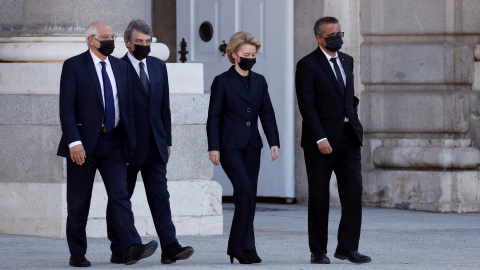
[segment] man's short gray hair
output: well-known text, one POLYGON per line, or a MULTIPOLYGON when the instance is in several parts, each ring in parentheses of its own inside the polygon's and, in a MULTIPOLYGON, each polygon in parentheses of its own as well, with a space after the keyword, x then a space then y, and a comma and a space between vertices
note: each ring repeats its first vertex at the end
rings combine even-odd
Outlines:
POLYGON ((99 32, 98 34, 97 26, 100 25, 110 25, 104 21, 95 21, 91 23, 90 23, 85 32, 85 35, 88 48, 90 46, 88 41, 88 37, 93 36, 98 36, 99 32))
POLYGON ((137 20, 132 20, 127 27, 124 33, 124 39, 130 41, 131 41, 131 39, 132 33, 134 29, 144 34, 150 35, 150 37, 152 37, 152 33, 151 29, 143 20, 139 19, 137 20))

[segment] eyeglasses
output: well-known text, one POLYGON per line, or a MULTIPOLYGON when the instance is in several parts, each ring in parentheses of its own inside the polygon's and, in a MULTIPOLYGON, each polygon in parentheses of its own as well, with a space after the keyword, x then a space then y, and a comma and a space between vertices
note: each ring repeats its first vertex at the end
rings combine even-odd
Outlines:
MULTIPOLYGON (((99 36, 104 40, 115 40, 117 36, 115 35, 102 35, 104 36, 99 36)), ((91 37, 98 41, 100 41, 94 37, 97 35, 91 35, 91 37)))
POLYGON ((343 38, 344 36, 344 32, 339 32, 337 33, 332 33, 328 35, 325 37, 323 38, 336 37, 343 38))

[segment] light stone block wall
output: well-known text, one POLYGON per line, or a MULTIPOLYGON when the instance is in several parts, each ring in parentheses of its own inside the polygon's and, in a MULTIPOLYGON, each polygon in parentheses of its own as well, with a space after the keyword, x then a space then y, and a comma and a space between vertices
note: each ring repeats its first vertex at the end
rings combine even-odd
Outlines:
MULTIPOLYGON (((65 220, 67 216, 65 195, 66 185, 65 159, 55 156, 61 134, 58 112, 58 95, 62 61, 87 50, 83 33, 90 21, 102 19, 111 24, 117 34, 121 35, 130 20, 140 18, 151 24, 151 0, 141 0, 137 2, 104 0, 95 1, 59 0, 34 1, 30 0, 8 1, 0 1, 0 105, 2 109, 0 116, 0 191, 0 233, 23 234, 58 237, 65 237, 65 220)), ((178 235, 198 235, 221 234, 223 230, 223 221, 221 205, 221 186, 212 180, 213 166, 208 159, 205 127, 209 96, 203 94, 203 66, 199 64, 167 64, 169 77, 172 117, 172 153, 167 168, 168 185, 171 198, 172 216, 178 235)), ((95 180, 87 234, 92 237, 106 237, 105 215, 107 196, 101 178, 97 172, 95 180)), ((139 177, 136 192, 131 200, 137 228, 142 236, 156 234, 147 203, 141 177, 139 177)), ((163 43, 153 43, 151 55, 165 60, 171 53, 163 43)), ((113 56, 122 57, 126 52, 123 40, 118 38, 113 56)))
MULTIPOLYGON (((0 215, 0 233, 5 233, 51 237, 65 237, 67 212, 66 195, 66 183, 34 183, 30 182, 22 183, 15 183, 0 183, 1 190, 0 199, 1 210, 0 215)), ((223 222, 221 202, 221 186, 214 181, 194 180, 169 181, 168 188, 171 196, 170 201, 173 221, 176 227, 177 235, 215 235, 223 233, 223 222)), ((106 237, 106 227, 105 214, 108 198, 103 183, 97 181, 93 188, 91 206, 86 230, 89 237, 106 237)), ((141 236, 153 236, 157 235, 149 209, 145 194, 143 182, 139 181, 132 199, 132 210, 135 216, 135 226, 141 236)))
POLYGON ((0 3, 0 25, 2 29, 0 32, 1 37, 24 36, 53 36, 57 35, 66 36, 82 36, 89 23, 99 20, 103 20, 109 23, 116 34, 123 34, 125 28, 132 19, 144 19, 150 26, 152 21, 151 7, 152 5, 151 0, 137 0, 133 2, 126 0, 43 0, 2 0, 0 3))
POLYGON ((360 0, 361 20, 361 30, 364 40, 361 46, 361 78, 365 88, 361 95, 361 117, 364 127, 365 137, 362 151, 364 184, 363 200, 365 205, 444 212, 480 212, 479 182, 478 173, 480 158, 478 131, 480 133, 478 84, 476 65, 474 61, 474 46, 480 42, 480 31, 478 27, 480 7, 477 1, 431 0, 360 0))
MULTIPOLYGON (((0 157, 0 188, 3 192, 0 196, 0 233, 8 233, 63 237, 66 216, 65 183, 65 168, 64 159, 55 155, 61 134, 58 117, 58 95, 44 95, 0 94, 0 104, 4 113, 0 114, 0 146, 2 150, 0 157)), ((167 178, 171 197, 172 215, 179 235, 204 234, 223 234, 221 203, 221 186, 216 182, 210 181, 213 176, 213 168, 208 159, 205 126, 209 95, 189 94, 171 94, 172 120, 172 153, 167 168, 167 178)), ((89 220, 88 235, 94 237, 105 237, 105 210, 107 197, 100 177, 97 172, 89 220)), ((132 205, 138 230, 141 235, 155 235, 155 230, 152 222, 141 179, 139 174, 137 189, 132 200, 132 205)), ((185 70, 180 67, 175 68, 181 72, 189 71, 192 67, 184 64, 185 70)), ((22 69, 22 64, 12 64, 22 69)))
MULTIPOLYGON (((21 62, 17 63, 0 63, 0 82, 2 86, 0 89, 0 94, 10 94, 14 95, 20 93, 30 95, 58 95, 61 72, 63 63, 55 62, 21 62)), ((203 82, 203 64, 197 63, 186 63, 180 66, 174 64, 166 63, 169 83, 169 89, 171 94, 203 94, 203 87, 199 86, 199 82, 203 82)), ((189 115, 189 117, 199 117, 200 113, 195 115, 189 115)), ((1 57, 0 61, 4 61, 1 57)), ((180 113, 177 109, 177 113, 180 113)))
MULTIPOLYGON (((3 192, 0 196, 0 233, 26 234, 43 236, 64 237, 66 213, 65 186, 66 175, 64 158, 55 156, 61 134, 58 116, 58 95, 27 94, 17 90, 17 94, 0 94, 0 104, 4 113, 0 114, 0 146, 2 150, 0 157, 0 188, 3 192)), ((171 94, 172 123, 172 153, 167 168, 173 220, 176 225, 178 235, 194 235, 223 234, 223 229, 221 204, 222 188, 216 181, 210 181, 213 176, 212 164, 208 159, 205 126, 209 95, 197 94, 171 94)), ((88 236, 95 237, 106 237, 105 214, 107 196, 100 177, 97 172, 89 219, 88 236)), ((131 203, 140 235, 156 235, 146 199, 140 174, 137 187, 131 203)), ((183 74, 192 69, 191 65, 171 64, 184 66, 175 68, 183 74)), ((23 64, 8 64, 2 63, 0 67, 6 65, 23 69, 23 64)), ((196 65, 196 69, 201 69, 202 65, 196 65)), ((189 92, 183 89, 179 92, 189 92)))

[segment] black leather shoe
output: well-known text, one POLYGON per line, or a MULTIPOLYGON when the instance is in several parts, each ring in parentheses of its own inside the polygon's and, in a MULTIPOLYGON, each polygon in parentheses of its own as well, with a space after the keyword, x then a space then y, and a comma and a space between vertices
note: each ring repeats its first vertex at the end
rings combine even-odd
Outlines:
POLYGON ((112 252, 112 253, 111 257, 110 262, 116 264, 123 264, 124 262, 123 256, 123 252, 119 251, 121 252, 112 252))
POLYGON ((244 257, 248 257, 250 262, 253 263, 261 263, 262 261, 261 259, 258 255, 255 249, 251 249, 253 250, 244 250, 244 257))
POLYGON ((317 255, 311 254, 311 263, 314 264, 330 264, 330 260, 329 259, 326 255, 327 254, 319 254, 317 255))
POLYGON ((190 246, 182 247, 178 242, 174 242, 176 243, 170 245, 162 251, 161 259, 161 263, 164 264, 169 264, 174 263, 178 260, 183 260, 187 259, 194 253, 194 249, 190 246))
POLYGON ((69 262, 69 265, 75 267, 90 267, 91 265, 90 261, 88 261, 84 255, 71 255, 69 262))
POLYGON ((335 258, 342 260, 347 260, 353 263, 357 263, 358 264, 363 263, 367 263, 371 262, 371 258, 368 256, 362 254, 357 251, 342 252, 337 250, 334 255, 335 258))
POLYGON ((131 265, 142 259, 149 257, 154 254, 158 246, 158 241, 157 243, 154 239, 147 244, 137 244, 133 245, 127 249, 123 252, 123 258, 125 265, 131 265))

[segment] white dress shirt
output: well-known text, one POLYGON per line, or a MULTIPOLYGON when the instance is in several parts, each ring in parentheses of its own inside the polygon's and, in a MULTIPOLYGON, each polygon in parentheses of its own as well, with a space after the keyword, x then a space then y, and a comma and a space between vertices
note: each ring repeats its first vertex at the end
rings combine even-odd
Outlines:
MULTIPOLYGON (((335 71, 334 65, 333 64, 330 60, 331 58, 335 58, 336 61, 339 67, 343 80, 345 87, 346 85, 346 74, 339 58, 337 52, 335 52, 335 56, 333 57, 331 56, 327 53, 319 46, 319 47, 326 57, 331 67, 333 72, 337 79, 338 81, 338 77, 335 71)), ((317 144, 324 140, 328 139, 327 138, 323 138, 319 140, 318 139, 317 144)), ((348 117, 345 117, 344 121, 347 122, 349 121, 348 117)))
MULTIPOLYGON (((115 128, 118 124, 120 119, 120 111, 118 101, 118 95, 116 83, 114 74, 110 63, 108 57, 104 60, 106 69, 112 88, 113 92, 114 103, 115 109, 115 128)), ((102 70, 102 64, 99 62, 103 61, 99 58, 89 49, 89 51, 93 60, 101 88, 103 105, 105 104, 104 89, 102 70)), ((83 143, 80 141, 76 141, 69 144, 69 148, 83 143)), ((104 124, 101 125, 104 126, 104 124)))

